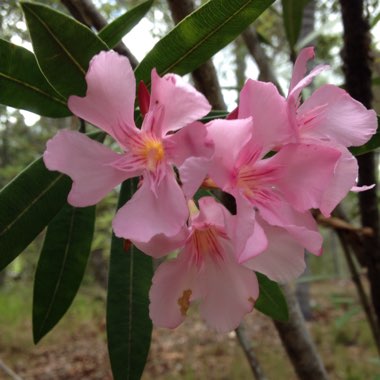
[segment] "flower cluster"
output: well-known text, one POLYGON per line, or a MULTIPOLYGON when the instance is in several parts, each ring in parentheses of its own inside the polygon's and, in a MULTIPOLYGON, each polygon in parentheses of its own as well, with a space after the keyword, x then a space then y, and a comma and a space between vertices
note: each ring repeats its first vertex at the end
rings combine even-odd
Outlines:
POLYGON ((136 85, 133 72, 128 60, 114 52, 102 52, 93 58, 86 76, 87 92, 85 97, 70 96, 68 106, 72 112, 108 133, 117 141, 122 151, 118 153, 76 131, 62 130, 48 142, 44 157, 47 168, 67 174, 74 181, 67 200, 72 206, 82 207, 95 204, 117 185, 129 178, 140 176, 141 186, 127 203, 119 209, 113 221, 113 229, 116 236, 129 240, 145 253, 156 258, 162 257, 173 251, 179 252, 177 257, 163 262, 156 271, 150 293, 150 316, 156 325, 174 328, 183 321, 191 303, 198 300, 200 313, 209 325, 220 331, 228 331, 236 327, 244 315, 251 311, 260 293, 255 271, 263 273, 275 281, 286 282, 300 275, 304 269, 304 249, 319 256, 322 250, 322 239, 310 210, 318 207, 326 217, 350 190, 360 190, 355 184, 358 170, 356 160, 346 147, 362 145, 374 134, 377 126, 375 113, 350 97, 343 89, 330 85, 322 86, 301 103, 301 91, 327 66, 316 66, 307 76, 307 63, 314 55, 312 47, 302 50, 295 64, 288 97, 281 96, 273 84, 249 79, 241 91, 239 107, 225 120, 214 120, 206 124, 199 122, 212 109, 206 98, 177 75, 170 74, 160 77, 154 69, 151 78, 151 94, 144 85, 139 88, 140 110, 144 118, 140 129, 135 126, 134 118, 136 85), (232 195, 236 202, 236 214, 231 214, 214 196, 201 197, 196 204, 193 198, 199 188, 206 183, 232 195))

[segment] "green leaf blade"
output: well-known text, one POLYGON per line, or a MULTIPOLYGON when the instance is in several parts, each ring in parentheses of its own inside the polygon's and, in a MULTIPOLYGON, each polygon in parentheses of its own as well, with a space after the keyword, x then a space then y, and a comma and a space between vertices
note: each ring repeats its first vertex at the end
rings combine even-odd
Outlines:
MULTIPOLYGON (((149 290, 153 273, 152 258, 144 254, 132 246, 127 253, 124 249, 124 241, 114 236, 112 239, 107 304, 107 332, 109 353, 114 380, 136 380, 140 379, 146 362, 151 340, 152 323, 149 317, 149 290)), ((136 190, 137 180, 129 180, 122 185, 119 203, 119 208, 129 199, 136 190)))
POLYGON ((88 28, 70 17, 39 3, 21 2, 21 6, 25 16, 36 57, 42 71, 54 88, 61 94, 66 97, 74 94, 84 96, 86 89, 85 75, 87 71, 90 60, 94 55, 103 50, 108 50, 108 46, 88 28))
POLYGON ((127 12, 109 24, 104 27, 97 35, 111 48, 115 47, 127 33, 133 29, 137 25, 150 9, 153 3, 153 0, 149 0, 138 5, 127 12))
POLYGON ((256 272, 259 283, 260 292, 259 297, 255 304, 255 308, 264 314, 276 320, 281 321, 287 321, 289 317, 287 305, 286 300, 278 284, 270 279, 264 275, 260 273, 256 272))
POLYGON ((155 67, 160 75, 172 72, 181 75, 189 73, 234 39, 266 9, 272 4, 275 0, 211 0, 180 22, 168 35, 161 39, 142 61, 135 71, 137 82, 142 80, 146 83, 150 83, 150 70, 155 67))
POLYGON ((78 290, 83 278, 91 247, 94 229, 95 217, 95 206, 83 208, 75 208, 66 204, 51 222, 48 227, 36 272, 34 285, 33 308, 33 330, 34 342, 36 343, 44 336, 59 322, 70 306, 78 290))
POLYGON ((304 8, 307 0, 282 0, 283 17, 283 21, 285 29, 285 32, 291 51, 294 51, 294 48, 298 40, 302 25, 302 21, 304 8))
POLYGON ((3 206, 0 209, 0 270, 6 266, 24 250, 45 227, 50 221, 59 211, 65 203, 70 187, 71 182, 69 178, 60 173, 48 171, 43 162, 42 157, 30 165, 5 187, 0 192, 0 202, 3 206))
POLYGON ((60 96, 50 85, 39 69, 37 62, 33 54, 24 48, 0 39, 0 103, 16 108, 23 109, 48 117, 64 117, 72 114, 67 107, 65 99, 60 96))

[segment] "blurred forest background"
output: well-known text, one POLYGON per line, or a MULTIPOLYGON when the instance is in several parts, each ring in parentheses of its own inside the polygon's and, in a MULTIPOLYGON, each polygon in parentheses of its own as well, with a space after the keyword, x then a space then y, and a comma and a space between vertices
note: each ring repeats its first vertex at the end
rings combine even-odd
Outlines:
MULTIPOLYGON (((380 247, 376 189, 360 199, 351 193, 338 210, 335 219, 326 220, 316 214, 326 241, 323 257, 307 257, 308 269, 296 284, 292 284, 328 377, 332 379, 357 380, 380 380, 379 337, 380 269, 380 247)), ((111 379, 106 347, 105 324, 105 300, 112 219, 117 201, 117 189, 97 206, 97 222, 92 250, 84 282, 73 306, 57 327, 35 347, 32 342, 31 315, 33 277, 43 239, 43 234, 30 245, 27 250, 0 274, 0 379, 111 379)), ((248 77, 273 82, 286 93, 296 52, 302 47, 312 45, 316 47, 316 63, 328 63, 332 69, 316 78, 314 88, 325 82, 345 86, 355 98, 355 84, 350 87, 349 52, 347 48, 349 9, 354 3, 362 7, 365 41, 370 51, 369 58, 360 58, 370 69, 369 96, 360 100, 380 113, 380 6, 377 0, 360 1, 304 0, 303 19, 298 39, 293 41, 284 27, 282 4, 279 0, 237 39, 190 76, 189 80, 205 93, 215 109, 232 111, 236 107, 238 92, 248 77)), ((154 329, 151 351, 143 379, 294 379, 303 377, 287 357, 280 326, 256 311, 246 317, 238 338, 234 332, 227 335, 219 335, 208 329, 194 312, 176 331, 154 329)), ((70 118, 53 120, 0 105, 0 188, 4 186, 20 171, 43 153, 46 141, 59 130, 77 122, 70 118)), ((193 8, 199 6, 202 1, 184 0, 156 0, 148 14, 124 40, 124 45, 119 48, 138 62, 169 29, 193 8)), ((46 0, 42 2, 70 15, 96 30, 142 1, 134 0, 46 0)), ((0 38, 32 49, 20 8, 14 0, 0 2, 0 38)), ((361 179, 367 184, 378 182, 379 160, 376 153, 360 157, 361 179)), ((361 29, 351 22, 352 30, 361 29)), ((366 85, 368 81, 355 78, 366 85)))

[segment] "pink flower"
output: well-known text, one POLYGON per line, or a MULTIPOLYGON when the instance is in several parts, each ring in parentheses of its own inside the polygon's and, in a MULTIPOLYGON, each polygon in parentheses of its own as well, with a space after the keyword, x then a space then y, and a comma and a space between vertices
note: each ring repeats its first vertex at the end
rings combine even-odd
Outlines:
POLYGON ((65 130, 60 132, 48 142, 44 157, 45 164, 49 170, 57 170, 70 176, 74 182, 67 201, 74 206, 83 207, 95 204, 117 185, 129 178, 143 175, 142 185, 131 199, 117 213, 113 222, 113 227, 116 235, 134 241, 147 242, 157 234, 172 236, 177 235, 189 216, 185 195, 191 197, 203 180, 208 168, 207 163, 213 151, 212 143, 207 137, 207 131, 203 124, 195 121, 208 113, 211 108, 205 97, 177 76, 169 74, 161 78, 153 69, 152 74, 152 92, 149 100, 149 94, 144 94, 146 112, 141 129, 136 128, 134 121, 135 79, 129 60, 112 51, 100 53, 93 58, 86 76, 87 92, 84 98, 73 96, 69 97, 68 106, 73 113, 100 128, 115 138, 124 152, 117 153, 77 132, 65 130), (177 166, 183 185, 183 189, 178 185, 172 165, 177 166))
MULTIPOLYGON (((150 317, 155 325, 164 327, 173 328, 177 327, 185 318, 190 305, 195 301, 200 301, 199 309, 202 316, 209 325, 220 332, 226 332, 236 328, 245 314, 251 311, 258 296, 259 290, 256 275, 249 269, 237 263, 236 250, 236 216, 231 215, 225 208, 211 197, 204 197, 199 200, 200 211, 192 213, 189 227, 183 233, 176 244, 181 250, 177 258, 163 263, 159 266, 153 278, 153 282, 150 292, 150 317)), ((256 254, 266 248, 267 242, 264 236, 259 232, 253 237, 254 243, 250 247, 256 254)), ((145 246, 146 252, 156 248, 151 243, 151 247, 145 246)))
POLYGON ((368 110, 360 103, 355 100, 345 91, 333 85, 323 85, 301 104, 300 97, 302 89, 311 83, 314 77, 328 67, 323 65, 316 66, 307 76, 307 62, 314 57, 314 49, 310 47, 302 50, 295 63, 289 92, 286 99, 280 95, 273 84, 256 81, 248 80, 241 92, 239 107, 239 118, 253 117, 255 141, 259 145, 275 150, 289 143, 297 143, 316 144, 337 149, 341 152, 341 157, 336 166, 334 175, 326 185, 326 189, 318 206, 325 215, 329 215, 335 207, 354 186, 358 173, 357 161, 345 147, 363 145, 375 133, 377 126, 376 113, 372 110, 368 110))
MULTIPOLYGON (((247 214, 256 212, 268 225, 285 229, 290 235, 294 239, 311 252, 317 254, 321 252, 322 239, 318 231, 315 221, 308 210, 318 207, 324 194, 326 186, 334 175, 335 166, 341 155, 340 151, 327 146, 312 144, 289 144, 284 147, 272 157, 263 159, 268 150, 265 146, 260 146, 256 140, 255 129, 252 125, 252 118, 237 120, 217 120, 210 123, 208 130, 215 143, 215 152, 209 174, 218 186, 235 197, 237 205, 237 215, 245 220, 247 214)), ((240 257, 239 261, 244 262, 250 258, 249 252, 240 257)))

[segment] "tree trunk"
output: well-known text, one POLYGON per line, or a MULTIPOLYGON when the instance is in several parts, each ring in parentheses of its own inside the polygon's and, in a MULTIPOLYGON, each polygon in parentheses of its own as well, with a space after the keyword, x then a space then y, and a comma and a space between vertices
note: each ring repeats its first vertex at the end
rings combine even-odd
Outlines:
MULTIPOLYGON (((370 36, 368 19, 364 15, 364 8, 362 0, 340 0, 344 30, 344 47, 343 52, 344 70, 346 81, 346 89, 352 97, 361 102, 368 108, 371 108, 372 97, 371 82, 370 36)), ((380 247, 379 216, 377 202, 377 185, 373 189, 359 193, 359 203, 361 215, 361 221, 363 226, 371 227, 374 233, 372 237, 364 237, 364 255, 370 284, 372 301, 377 318, 377 323, 380 328, 380 247)), ((377 169, 375 163, 374 153, 368 153, 358 157, 359 169, 359 185, 368 184, 377 184, 377 169)))

